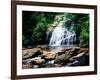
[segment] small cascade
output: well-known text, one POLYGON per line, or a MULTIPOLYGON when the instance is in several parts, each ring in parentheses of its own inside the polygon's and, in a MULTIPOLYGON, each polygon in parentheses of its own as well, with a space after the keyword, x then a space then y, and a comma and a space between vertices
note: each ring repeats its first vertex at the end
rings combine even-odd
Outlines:
POLYGON ((64 20, 60 21, 60 22, 57 27, 56 26, 52 33, 52 35, 50 39, 49 45, 52 46, 63 46, 63 45, 67 46, 74 45, 76 41, 76 35, 74 31, 72 31, 70 30, 74 27, 74 23, 71 24, 70 29, 69 31, 67 28, 62 24, 64 24, 64 20))

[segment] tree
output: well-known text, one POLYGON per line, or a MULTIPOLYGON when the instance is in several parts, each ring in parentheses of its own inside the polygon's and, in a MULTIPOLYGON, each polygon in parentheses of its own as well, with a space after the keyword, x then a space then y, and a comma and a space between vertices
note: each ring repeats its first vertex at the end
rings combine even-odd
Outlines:
POLYGON ((56 15, 59 13, 55 13, 43 12, 35 12, 27 11, 23 11, 23 47, 32 46, 40 44, 46 44, 47 43, 46 38, 47 34, 46 36, 47 29, 49 24, 53 23, 55 16, 56 15))
MULTIPOLYGON (((83 44, 89 44, 89 14, 78 14, 72 13, 68 13, 66 17, 68 19, 75 22, 75 25, 74 30, 76 33, 77 41, 77 45, 78 43, 83 44)), ((67 24, 67 26, 68 26, 68 25, 67 24)))

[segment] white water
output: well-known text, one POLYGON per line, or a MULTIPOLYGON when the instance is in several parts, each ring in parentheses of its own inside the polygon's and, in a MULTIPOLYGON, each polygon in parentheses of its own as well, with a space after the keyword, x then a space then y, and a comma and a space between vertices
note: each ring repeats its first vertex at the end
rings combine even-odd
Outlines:
MULTIPOLYGON (((68 29, 63 26, 63 23, 65 22, 61 21, 57 27, 56 26, 54 30, 53 30, 51 38, 49 44, 51 46, 59 46, 66 45, 67 46, 74 45, 74 44, 76 40, 76 35, 74 31, 72 32, 68 30, 68 29)), ((73 26, 70 26, 70 28, 73 28, 73 26)))

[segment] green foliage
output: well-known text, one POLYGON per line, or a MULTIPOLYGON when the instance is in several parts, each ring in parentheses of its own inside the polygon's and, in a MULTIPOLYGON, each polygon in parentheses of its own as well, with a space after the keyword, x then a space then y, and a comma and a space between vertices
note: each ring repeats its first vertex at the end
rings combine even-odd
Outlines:
POLYGON ((90 43, 89 42, 89 33, 87 33, 84 29, 80 34, 80 43, 83 44, 85 43, 86 44, 90 43))
MULTIPOLYGON (((70 13, 65 17, 70 20, 67 21, 74 21, 75 23, 74 31, 76 32, 77 42, 77 43, 84 44, 88 44, 89 42, 89 14, 76 14, 70 13)), ((68 23, 67 26, 70 26, 68 23)))
POLYGON ((47 37, 46 32, 49 24, 53 23, 55 15, 57 15, 57 13, 53 13, 41 12, 35 12, 27 11, 23 11, 23 47, 29 46, 33 46, 39 44, 46 44, 46 35, 47 37))
POLYGON ((63 13, 59 13, 45 12, 35 12, 27 11, 23 11, 22 14, 22 22, 23 30, 22 28, 23 32, 22 30, 23 34, 22 32, 23 36, 22 34, 23 47, 32 46, 40 44, 46 44, 47 42, 47 38, 46 40, 47 35, 47 31, 50 26, 50 24, 54 24, 52 23, 57 22, 58 25, 59 21, 61 21, 61 18, 62 20, 65 15, 66 17, 66 21, 67 19, 66 26, 69 29, 69 26, 72 26, 70 25, 73 21, 75 23, 74 27, 75 26, 72 30, 71 28, 70 31, 73 31, 73 29, 76 33, 77 41, 78 45, 79 43, 82 44, 88 44, 89 40, 89 15, 87 14, 82 14, 66 13, 68 14, 63 13))

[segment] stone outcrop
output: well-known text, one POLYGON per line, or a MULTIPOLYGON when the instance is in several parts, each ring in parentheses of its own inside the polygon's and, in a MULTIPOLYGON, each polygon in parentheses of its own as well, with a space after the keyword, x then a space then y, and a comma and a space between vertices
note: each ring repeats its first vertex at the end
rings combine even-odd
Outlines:
POLYGON ((34 59, 33 62, 34 60, 34 64, 40 65, 44 63, 46 61, 43 59, 34 59))
POLYGON ((43 58, 48 59, 48 60, 55 59, 56 55, 56 53, 51 51, 43 51, 43 55, 42 53, 43 58))
POLYGON ((69 62, 69 60, 71 56, 70 54, 65 53, 61 55, 60 55, 55 58, 55 63, 66 63, 68 60, 69 62))
POLYGON ((37 56, 42 54, 42 49, 40 48, 34 48, 32 49, 26 49, 22 51, 22 58, 25 59, 36 57, 37 57, 37 56))

